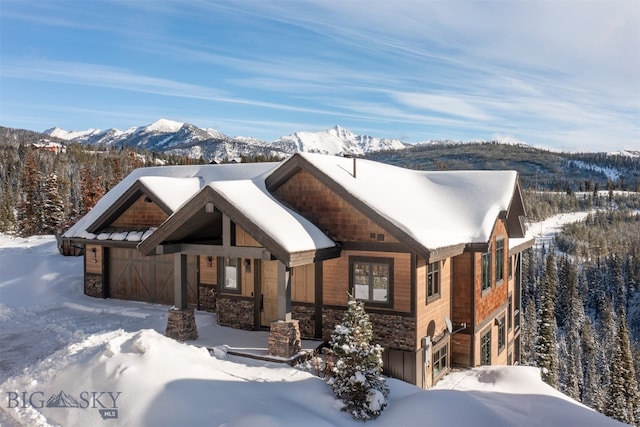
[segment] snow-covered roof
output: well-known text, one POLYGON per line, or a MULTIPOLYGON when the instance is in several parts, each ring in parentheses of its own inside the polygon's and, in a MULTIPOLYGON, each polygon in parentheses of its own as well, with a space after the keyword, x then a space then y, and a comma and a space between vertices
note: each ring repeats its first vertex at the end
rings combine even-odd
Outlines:
POLYGON ((262 230, 287 252, 294 253, 335 247, 337 245, 319 229, 304 217, 283 205, 266 190, 263 179, 216 182, 209 184, 212 189, 237 209, 251 223, 262 230))
POLYGON ((508 211, 517 185, 517 171, 417 171, 363 159, 356 159, 307 153, 296 154, 349 194, 427 249, 434 249, 469 243, 486 243, 489 239, 496 220, 501 212, 508 211))
POLYGON ((142 168, 135 171, 102 198, 90 212, 63 235, 68 238, 100 239, 144 242, 155 230, 130 236, 119 234, 96 236, 107 223, 105 212, 120 200, 132 196, 127 192, 136 184, 166 211, 169 217, 165 224, 184 207, 189 214, 173 220, 167 234, 163 231, 144 245, 145 252, 151 251, 151 243, 158 244, 183 225, 179 223, 202 206, 190 206, 213 198, 235 214, 236 220, 242 220, 258 234, 280 250, 289 254, 335 247, 335 243, 307 219, 286 206, 272 195, 279 182, 284 182, 300 168, 304 168, 349 199, 351 203, 381 225, 397 238, 422 252, 468 244, 488 242, 498 217, 510 212, 512 200, 518 199, 519 207, 513 216, 523 214, 516 171, 417 171, 363 159, 354 159, 321 154, 299 153, 280 163, 264 163, 142 168), (195 198, 207 188, 210 193, 205 197, 195 198))
POLYGON ((169 214, 175 212, 183 203, 194 195, 207 183, 217 181, 245 179, 250 179, 261 175, 278 165, 274 163, 248 163, 246 164, 239 164, 184 166, 170 166, 139 168, 133 171, 119 183, 103 196, 91 210, 64 233, 63 237, 70 238, 92 239, 96 236, 88 231, 93 224, 107 212, 134 184, 139 183, 170 210, 169 214))

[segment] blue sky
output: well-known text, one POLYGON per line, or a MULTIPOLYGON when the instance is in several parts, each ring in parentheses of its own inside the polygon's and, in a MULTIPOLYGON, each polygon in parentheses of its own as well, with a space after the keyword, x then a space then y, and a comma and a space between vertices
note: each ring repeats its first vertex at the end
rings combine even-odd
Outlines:
POLYGON ((640 3, 636 1, 455 1, 329 1, 204 1, 107 1, 1 0, 0 5, 0 125, 40 131, 55 126, 68 130, 125 128, 149 124, 162 117, 206 128, 214 128, 232 136, 254 136, 267 141, 298 131, 320 131, 337 124, 356 133, 415 142, 431 139, 477 140, 498 139, 522 141, 537 146, 570 151, 603 151, 640 148, 640 3))

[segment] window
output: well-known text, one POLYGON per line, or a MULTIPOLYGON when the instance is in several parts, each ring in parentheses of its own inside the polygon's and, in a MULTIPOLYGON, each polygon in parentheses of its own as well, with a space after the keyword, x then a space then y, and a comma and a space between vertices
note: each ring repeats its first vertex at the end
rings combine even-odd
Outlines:
POLYGON ((433 352, 433 380, 435 380, 439 377, 444 374, 448 367, 448 344, 445 344, 444 346, 438 349, 433 352))
POLYGON ((225 257, 224 260, 224 270, 223 290, 231 292, 239 292, 240 290, 239 267, 238 269, 239 261, 237 258, 225 257))
POLYGON ((504 251, 504 239, 500 239, 496 241, 496 264, 495 268, 496 274, 496 282, 504 280, 504 266, 505 262, 504 251))
POLYGON ((507 317, 508 329, 509 331, 512 329, 513 303, 513 296, 509 294, 508 301, 508 310, 507 317))
POLYGON ((491 288, 491 251, 482 254, 482 292, 486 291, 491 288))
POLYGON ((353 257, 351 261, 352 283, 352 290, 355 298, 370 303, 391 304, 391 300, 393 276, 393 260, 385 258, 365 258, 353 257))
POLYGON ((500 353, 504 350, 506 342, 505 317, 504 319, 504 316, 498 319, 498 352, 500 353))
POLYGON ((440 262, 436 262, 428 264, 427 283, 427 301, 437 299, 440 295, 440 262))
POLYGON ((480 365, 491 365, 491 330, 490 330, 483 335, 482 334, 481 341, 481 346, 480 365))
POLYGON ((509 257, 508 266, 508 277, 510 280, 513 276, 513 256, 511 257, 509 257))

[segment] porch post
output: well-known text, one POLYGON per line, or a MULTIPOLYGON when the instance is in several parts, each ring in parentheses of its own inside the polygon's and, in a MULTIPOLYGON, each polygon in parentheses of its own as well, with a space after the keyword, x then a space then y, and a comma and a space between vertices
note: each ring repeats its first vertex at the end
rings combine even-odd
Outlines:
POLYGON ((290 269, 285 266, 283 262, 278 262, 278 288, 277 311, 277 319, 283 321, 291 321, 291 280, 290 269))
POLYGON ((174 253, 174 305, 176 309, 187 309, 188 297, 187 272, 187 255, 180 253, 174 253))
POLYGON ((187 255, 180 253, 174 253, 174 306, 169 310, 166 330, 165 335, 180 341, 186 341, 198 339, 198 335, 193 308, 188 308, 188 293, 187 270, 187 255))
POLYGON ((301 350, 301 340, 298 320, 292 320, 291 309, 291 270, 283 263, 278 261, 277 316, 277 320, 271 323, 270 328, 268 351, 270 355, 286 358, 291 358, 297 355, 301 350))

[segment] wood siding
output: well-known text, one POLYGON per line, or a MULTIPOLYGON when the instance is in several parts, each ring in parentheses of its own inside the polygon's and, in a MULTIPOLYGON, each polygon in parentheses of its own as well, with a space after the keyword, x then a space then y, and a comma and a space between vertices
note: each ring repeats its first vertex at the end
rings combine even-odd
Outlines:
POLYGON ((85 252, 85 269, 86 273, 99 274, 103 274, 103 258, 104 250, 102 246, 96 245, 86 245, 85 252))
POLYGON ((158 226, 164 222, 169 216, 154 203, 145 201, 148 198, 144 195, 139 198, 113 222, 110 226, 126 229, 145 229, 149 227, 153 227, 158 226))
POLYGON ((235 230, 236 228, 236 233, 235 237, 236 241, 236 246, 253 247, 261 247, 261 245, 247 233, 244 229, 237 225, 236 224, 235 230))
POLYGON ((451 268, 452 264, 451 259, 447 259, 440 262, 440 297, 433 299, 427 303, 427 262, 422 258, 418 258, 416 265, 416 279, 417 283, 416 296, 417 331, 416 344, 416 348, 420 348, 422 337, 427 336, 433 338, 442 334, 446 329, 445 317, 452 318, 451 309, 451 295, 452 291, 451 280, 451 268))
POLYGON ((324 184, 302 169, 275 191, 275 196, 284 201, 324 231, 334 240, 343 241, 399 243, 396 239, 381 227, 376 224, 324 184))
POLYGON ((292 301, 297 302, 313 303, 315 300, 315 265, 313 264, 292 268, 292 301))
POLYGON ((218 262, 217 257, 211 257, 203 255, 199 257, 200 279, 200 284, 214 285, 218 285, 217 266, 218 262))
POLYGON ((411 313, 411 278, 412 274, 411 267, 411 254, 405 253, 379 252, 351 251, 343 251, 340 258, 324 261, 323 266, 323 303, 329 305, 346 306, 348 301, 350 272, 349 269, 349 256, 392 258, 394 274, 393 283, 393 306, 387 310, 407 313, 411 313))
POLYGON ((476 273, 475 278, 476 308, 476 326, 481 324, 497 309, 507 302, 508 294, 507 278, 508 242, 505 226, 503 220, 498 220, 494 228, 494 232, 491 238, 491 270, 492 274, 491 289, 482 293, 482 264, 481 253, 475 253, 475 269, 476 273), (495 263, 496 257, 496 236, 504 236, 505 254, 504 270, 505 277, 503 281, 497 284, 495 279, 496 275, 495 263))

